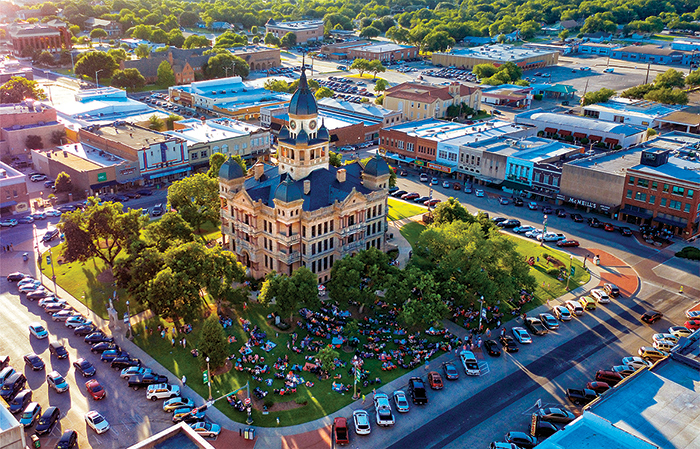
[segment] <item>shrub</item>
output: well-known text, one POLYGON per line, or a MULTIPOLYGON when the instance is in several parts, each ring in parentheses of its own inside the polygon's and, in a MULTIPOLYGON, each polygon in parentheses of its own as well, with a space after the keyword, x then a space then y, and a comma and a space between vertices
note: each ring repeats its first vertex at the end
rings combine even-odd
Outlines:
POLYGON ((692 260, 700 260, 700 249, 691 246, 687 246, 680 251, 674 254, 677 257, 684 258, 692 260))
POLYGON ((534 98, 537 101, 541 101, 543 99, 543 95, 541 94, 536 94, 535 93, 534 98))
POLYGON ((584 145, 585 145, 589 143, 590 142, 588 138, 586 137, 585 137, 580 140, 580 143, 584 145))
POLYGON ((556 268, 551 268, 546 271, 546 274, 552 277, 557 278, 559 275, 560 270, 556 268))

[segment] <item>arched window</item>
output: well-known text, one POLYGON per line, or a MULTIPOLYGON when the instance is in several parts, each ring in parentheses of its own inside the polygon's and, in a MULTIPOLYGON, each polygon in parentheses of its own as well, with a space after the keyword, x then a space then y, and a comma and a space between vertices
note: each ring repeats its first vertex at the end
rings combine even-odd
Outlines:
POLYGON ((223 144, 225 145, 222 145, 222 153, 227 153, 229 152, 229 148, 227 144, 223 144))

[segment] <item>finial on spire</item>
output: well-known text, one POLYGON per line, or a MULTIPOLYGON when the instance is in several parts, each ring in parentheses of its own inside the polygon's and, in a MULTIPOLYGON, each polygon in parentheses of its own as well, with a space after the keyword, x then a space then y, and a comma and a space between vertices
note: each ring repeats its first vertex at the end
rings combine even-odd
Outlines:
POLYGON ((302 66, 301 71, 304 72, 305 70, 305 54, 307 53, 302 53, 302 66))

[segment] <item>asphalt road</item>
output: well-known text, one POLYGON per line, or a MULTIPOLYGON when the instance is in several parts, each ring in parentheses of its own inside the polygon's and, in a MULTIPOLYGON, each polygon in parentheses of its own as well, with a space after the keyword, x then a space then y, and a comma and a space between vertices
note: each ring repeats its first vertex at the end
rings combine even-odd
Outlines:
MULTIPOLYGON (((162 412, 162 401, 154 402, 145 400, 145 390, 134 391, 127 388, 124 380, 119 378, 119 373, 100 361, 100 356, 90 353, 90 346, 85 343, 61 322, 54 322, 37 304, 18 294, 16 285, 7 281, 4 277, 0 281, 0 299, 3 305, 3 325, 0 329, 0 339, 3 343, 2 353, 11 356, 11 365, 19 372, 24 372, 28 380, 28 388, 33 389, 33 400, 38 402, 44 410, 49 406, 58 406, 61 411, 61 424, 54 429, 49 436, 41 438, 43 447, 50 447, 65 429, 73 429, 79 433, 79 443, 81 447, 90 447, 124 448, 171 425, 171 415, 162 412), (84 377, 71 365, 78 357, 84 357, 95 366, 97 373, 93 378, 98 380, 106 390, 107 395, 102 401, 95 401, 87 395, 84 377), (111 425, 111 429, 103 435, 98 435, 88 428, 84 420, 84 414, 90 410, 98 410, 111 425), (60 394, 49 388, 45 380, 46 374, 55 369, 65 377, 70 386, 69 391, 60 394), (25 367, 22 357, 29 352, 36 352, 44 361, 47 367, 42 371, 34 371, 25 367), (68 359, 59 360, 49 355, 48 342, 57 340, 63 343, 69 353, 68 359), (41 322, 49 332, 49 338, 41 340, 29 336, 28 325, 32 322, 41 322)), ((33 428, 28 428, 27 435, 33 434, 33 428)))

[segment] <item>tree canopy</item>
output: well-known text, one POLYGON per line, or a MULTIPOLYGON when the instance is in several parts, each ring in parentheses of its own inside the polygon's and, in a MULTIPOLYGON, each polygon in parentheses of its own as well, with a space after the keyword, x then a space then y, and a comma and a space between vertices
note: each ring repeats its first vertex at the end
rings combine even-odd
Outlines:
POLYGON ((33 80, 28 80, 23 77, 19 77, 15 76, 0 86, 0 103, 7 104, 19 103, 25 99, 31 99, 42 100, 47 98, 43 90, 39 86, 37 82, 33 80))
POLYGON ((96 80, 97 77, 102 78, 111 78, 115 70, 118 70, 118 65, 112 57, 108 53, 100 51, 92 51, 83 54, 75 65, 75 73, 79 75, 83 75, 96 80))
POLYGON ((602 103, 607 101, 615 95, 615 91, 611 89, 607 88, 603 88, 597 91, 591 91, 587 92, 582 99, 582 105, 584 106, 598 103, 602 103))
POLYGON ((163 60, 159 65, 157 71, 157 84, 163 87, 167 87, 175 85, 175 75, 171 65, 167 60, 163 60))
POLYGON ((219 216, 220 212, 220 202, 218 192, 218 180, 210 177, 204 173, 198 173, 174 182, 168 189, 168 204, 174 209, 188 222, 195 232, 198 232, 202 225, 207 222, 218 224, 220 220, 219 216))
POLYGON ((132 91, 145 86, 146 82, 145 78, 141 74, 137 68, 128 68, 124 70, 116 70, 112 77, 112 86, 121 87, 132 91))

